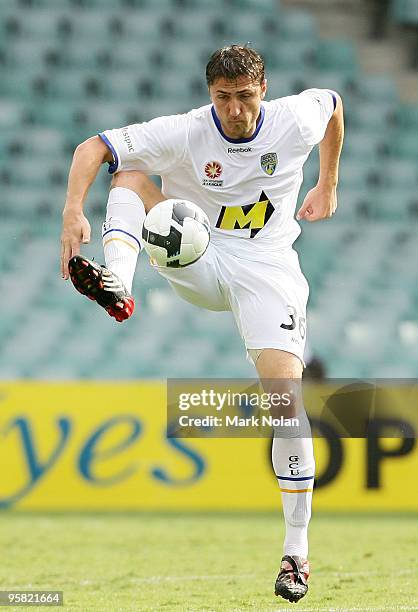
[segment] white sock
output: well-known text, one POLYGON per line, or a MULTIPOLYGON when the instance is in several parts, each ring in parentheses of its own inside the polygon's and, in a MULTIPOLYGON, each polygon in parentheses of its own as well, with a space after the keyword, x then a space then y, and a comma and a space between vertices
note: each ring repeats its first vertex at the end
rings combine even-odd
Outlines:
POLYGON ((106 267, 116 274, 123 281, 127 291, 131 292, 133 279, 136 267, 138 255, 142 247, 142 226, 146 215, 143 202, 134 191, 120 187, 115 187, 110 190, 107 206, 106 220, 103 225, 102 232, 105 261, 106 267))
POLYGON ((273 467, 278 480, 281 492, 283 509, 286 527, 286 533, 283 550, 285 555, 297 555, 304 558, 308 557, 308 526, 311 515, 313 480, 315 466, 310 425, 305 411, 297 415, 300 423, 299 428, 290 430, 289 427, 275 427, 272 451, 272 457, 273 467), (302 491, 297 493, 292 491, 302 491))

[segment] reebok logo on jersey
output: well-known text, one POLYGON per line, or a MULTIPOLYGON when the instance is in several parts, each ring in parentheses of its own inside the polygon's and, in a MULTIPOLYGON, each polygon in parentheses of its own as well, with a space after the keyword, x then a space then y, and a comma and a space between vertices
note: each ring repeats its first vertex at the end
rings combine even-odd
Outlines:
POLYGON ((128 153, 130 153, 134 152, 134 148, 128 128, 127 127, 122 129, 122 133, 123 139, 126 144, 128 148, 128 153))
POLYGON ((234 147, 229 147, 228 149, 228 153, 245 153, 250 152, 252 151, 252 147, 245 147, 247 148, 242 147, 232 148, 234 147))
POLYGON ((250 238, 255 237, 259 231, 263 228, 270 218, 275 210, 267 195, 263 191, 260 196, 258 201, 251 204, 239 206, 223 206, 216 223, 217 228, 226 230, 243 229, 250 229, 250 238))

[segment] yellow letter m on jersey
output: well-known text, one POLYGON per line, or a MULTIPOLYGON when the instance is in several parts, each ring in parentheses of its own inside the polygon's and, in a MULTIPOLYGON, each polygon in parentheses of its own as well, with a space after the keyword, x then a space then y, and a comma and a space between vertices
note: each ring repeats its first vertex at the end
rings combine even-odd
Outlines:
POLYGON ((216 225, 217 228, 225 230, 244 229, 250 229, 250 237, 252 238, 256 236, 258 232, 262 229, 270 218, 274 211, 274 207, 266 195, 263 190, 258 201, 251 204, 240 206, 222 206, 216 225))

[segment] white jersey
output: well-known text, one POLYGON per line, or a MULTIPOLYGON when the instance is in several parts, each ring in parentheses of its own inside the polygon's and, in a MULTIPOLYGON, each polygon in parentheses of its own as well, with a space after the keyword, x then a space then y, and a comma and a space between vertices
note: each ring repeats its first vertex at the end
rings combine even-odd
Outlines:
POLYGON ((262 103, 261 111, 256 130, 252 137, 238 140, 226 136, 213 106, 209 105, 193 110, 186 114, 155 118, 149 122, 106 131, 100 135, 112 151, 113 161, 108 170, 112 173, 124 170, 139 170, 149 175, 160 175, 162 179, 162 191, 167 198, 182 198, 195 202, 207 213, 211 224, 213 240, 237 251, 241 246, 253 253, 289 248, 300 233, 300 228, 294 218, 297 199, 303 177, 302 167, 314 145, 321 141, 336 104, 335 94, 329 90, 311 89, 300 94, 262 103))

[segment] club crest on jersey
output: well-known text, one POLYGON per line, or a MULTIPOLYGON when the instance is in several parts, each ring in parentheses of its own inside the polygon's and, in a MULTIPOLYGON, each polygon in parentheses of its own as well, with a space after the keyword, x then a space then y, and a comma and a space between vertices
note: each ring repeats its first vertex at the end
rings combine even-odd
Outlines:
POLYGON ((223 184, 223 180, 219 178, 223 171, 222 165, 216 161, 211 161, 205 164, 204 171, 207 178, 202 181, 203 186, 208 186, 221 187, 223 184))
POLYGON ((273 152, 262 154, 260 161, 261 167, 264 172, 269 176, 273 175, 277 167, 278 161, 277 153, 273 152))

